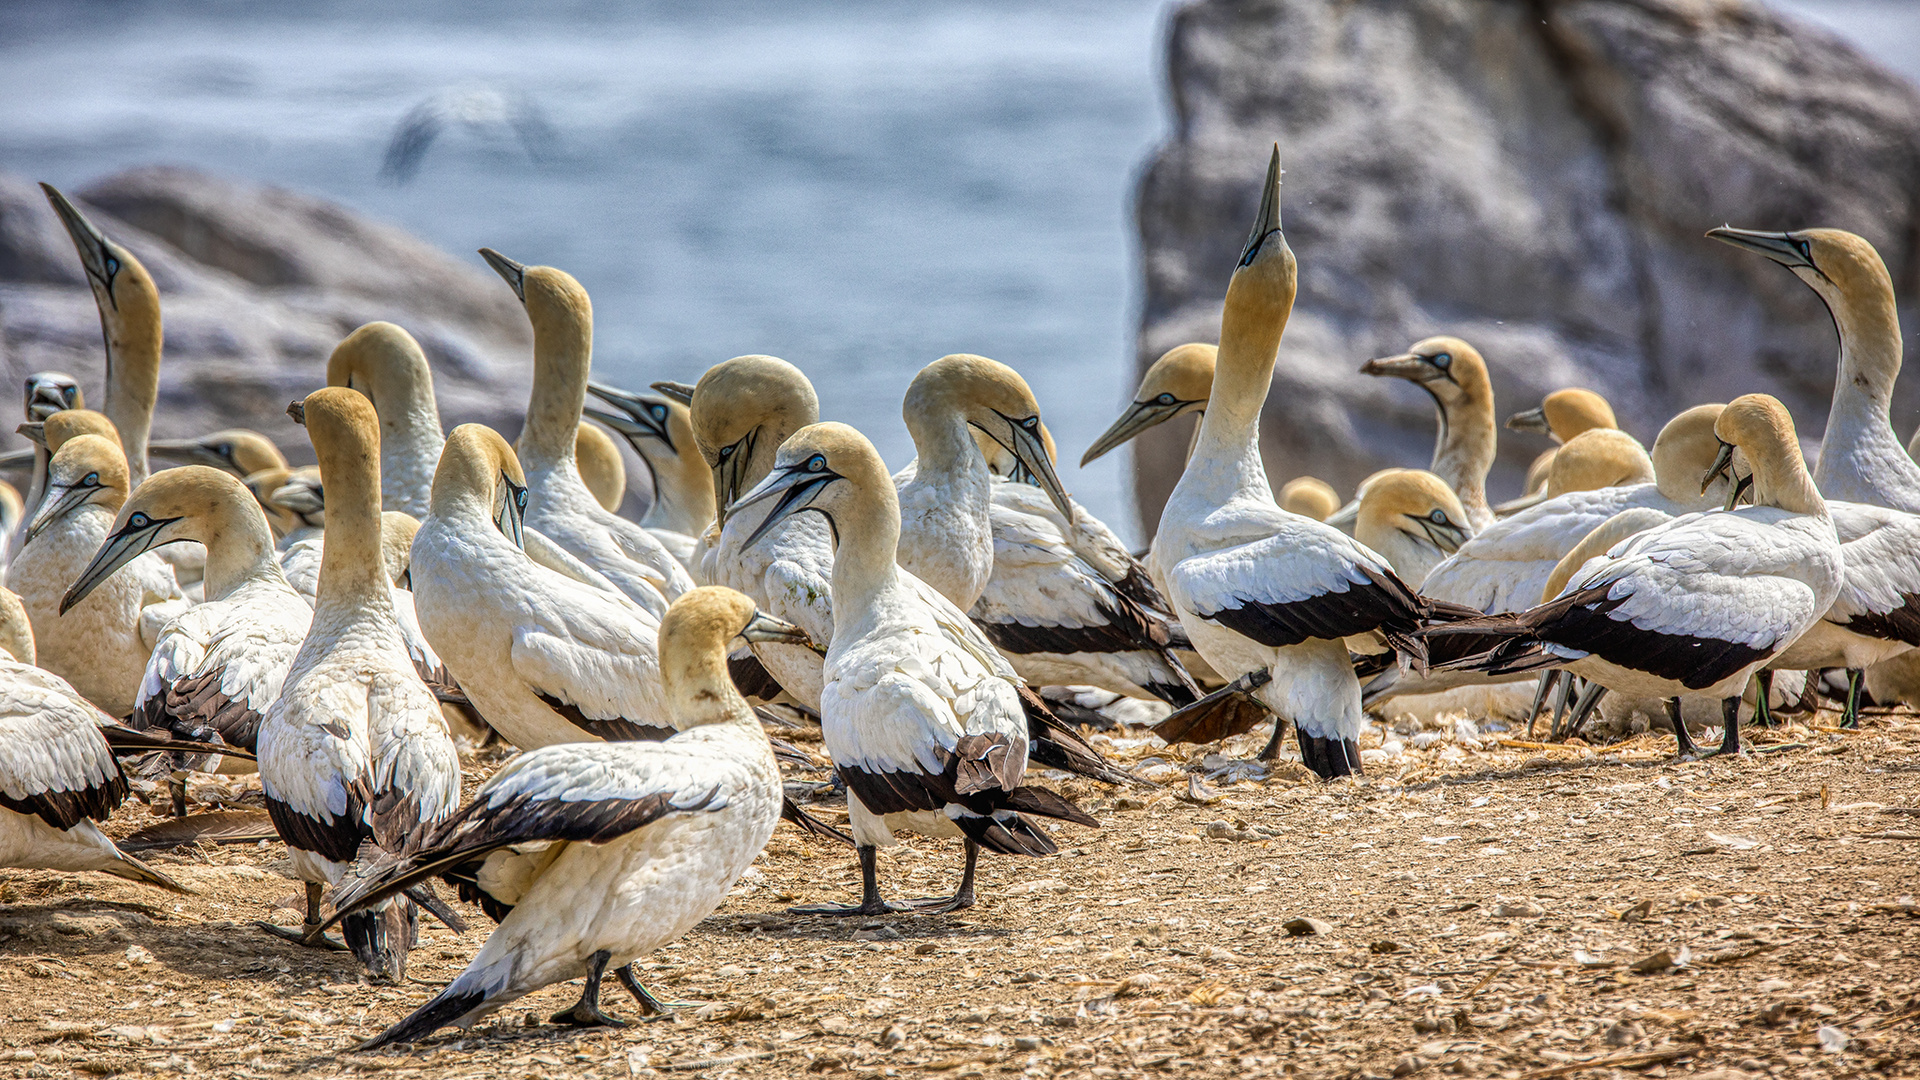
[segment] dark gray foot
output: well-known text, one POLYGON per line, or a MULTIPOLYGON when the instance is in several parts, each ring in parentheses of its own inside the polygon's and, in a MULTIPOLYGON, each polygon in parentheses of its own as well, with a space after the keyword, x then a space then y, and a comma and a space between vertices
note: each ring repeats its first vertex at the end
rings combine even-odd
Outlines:
POLYGON ((969 908, 975 905, 974 883, 976 867, 980 849, 978 843, 968 838, 965 848, 966 861, 962 880, 955 894, 950 897, 921 899, 901 902, 900 907, 921 914, 945 914, 969 908))
POLYGON ((257 921, 256 926, 272 935, 298 944, 330 951, 347 951, 347 946, 341 941, 323 936, 309 936, 319 927, 318 923, 306 925, 301 928, 284 927, 263 921, 257 921))
POLYGON ((1845 729, 1854 729, 1858 727, 1859 704, 1864 673, 1863 669, 1847 669, 1848 688, 1845 705, 1840 726, 1845 729))
POLYGON ((626 1023, 605 1013, 599 1007, 600 982, 610 958, 610 951, 600 950, 589 957, 589 969, 585 986, 580 999, 571 1008, 552 1015, 548 1021, 553 1024, 580 1027, 594 1027, 601 1026, 624 1027, 626 1023))
POLYGON ((824 905, 790 908, 788 914, 825 916, 830 917, 875 916, 898 913, 904 909, 881 898, 877 884, 877 849, 872 846, 859 846, 857 850, 862 869, 863 883, 863 900, 859 905, 851 906, 835 905, 824 905))
POLYGON ((638 981, 630 964, 617 969, 616 977, 641 1007, 643 1017, 650 1021, 670 1018, 673 1013, 682 1009, 694 1007, 699 1003, 683 1002, 669 1002, 660 1000, 638 981))
POLYGON ((1668 700, 1666 710, 1675 735, 1678 746, 1676 757, 1679 760, 1696 760, 1699 756, 1698 749, 1692 741, 1681 714, 1681 702, 1679 696, 1668 700))
POLYGON ((1738 711, 1741 700, 1737 695, 1723 700, 1723 716, 1724 734, 1722 743, 1712 756, 1733 755, 1745 755, 1740 740, 1738 711))

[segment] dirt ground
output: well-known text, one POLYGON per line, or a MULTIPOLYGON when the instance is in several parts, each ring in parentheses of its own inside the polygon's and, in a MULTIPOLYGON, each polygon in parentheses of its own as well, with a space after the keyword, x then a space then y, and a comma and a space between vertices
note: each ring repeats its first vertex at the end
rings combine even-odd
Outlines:
MULTIPOLYGON (((195 848, 152 858, 201 894, 176 898, 100 875, 6 872, 0 888, 0 1077, 123 1075, 481 1077, 1031 1076, 1920 1076, 1920 717, 1882 714, 1843 734, 1824 713, 1815 724, 1751 733, 1753 756, 1675 764, 1670 737, 1643 736, 1611 747, 1555 746, 1443 727, 1369 756, 1367 778, 1322 785, 1294 763, 1256 780, 1231 761, 1258 748, 1259 734, 1225 748, 1166 750, 1139 739, 1108 739, 1112 753, 1160 785, 1132 792, 1065 783, 1105 827, 1062 829, 1057 859, 984 858, 979 906, 960 915, 839 921, 787 916, 788 905, 857 897, 854 855, 783 828, 727 904, 682 942, 639 962, 642 978, 663 995, 701 1004, 664 1021, 582 1032, 542 1021, 574 1000, 579 985, 549 987, 464 1034, 452 1030, 409 1052, 356 1055, 347 1050, 426 1000, 470 958, 491 926, 475 909, 464 936, 428 923, 403 986, 368 986, 348 955, 307 950, 266 936, 253 921, 298 922, 299 893, 278 844, 195 848)), ((882 853, 882 887, 897 898, 949 891, 959 872, 957 845, 918 841, 882 853)), ((155 819, 132 800, 111 825, 121 836, 155 819)), ((633 1003, 609 980, 608 1011, 633 1016, 633 1003)))

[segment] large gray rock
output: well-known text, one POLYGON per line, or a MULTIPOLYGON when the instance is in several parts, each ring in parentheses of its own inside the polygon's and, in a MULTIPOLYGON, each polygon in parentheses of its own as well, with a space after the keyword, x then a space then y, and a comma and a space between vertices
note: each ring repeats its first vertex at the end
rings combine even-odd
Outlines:
MULTIPOLYGON (((100 229, 140 257, 160 289, 165 333, 161 388, 154 426, 155 438, 185 437, 237 425, 266 432, 296 462, 313 460, 305 434, 284 413, 289 402, 324 384, 326 360, 339 340, 364 322, 388 319, 417 337, 433 365, 442 417, 449 427, 468 420, 489 423, 513 438, 519 430, 531 376, 531 336, 524 313, 506 285, 482 266, 467 264, 398 229, 367 220, 337 205, 286 191, 175 168, 148 168, 121 173, 69 194, 100 229)), ((0 348, 8 386, 18 388, 27 373, 49 369, 70 371, 96 406, 102 389, 103 351, 99 318, 71 241, 35 183, 0 173, 0 348)), ((0 415, 18 407, 17 390, 0 394, 0 415)), ((18 446, 11 420, 0 428, 18 446)))
MULTIPOLYGON (((1608 394, 1627 429, 1647 440, 1682 407, 1760 390, 1781 396, 1808 437, 1820 434, 1835 373, 1835 337, 1819 299, 1782 268, 1701 236, 1720 223, 1767 230, 1831 225, 1866 235, 1886 258, 1910 322, 1920 285, 1920 93, 1833 37, 1740 0, 1207 0, 1180 8, 1170 20, 1169 87, 1176 114, 1172 139, 1154 155, 1139 185, 1137 209, 1145 284, 1139 364, 1186 340, 1216 341, 1223 290, 1257 204, 1257 186, 1272 142, 1282 147, 1284 226, 1300 266, 1300 288, 1267 408, 1264 447, 1275 484, 1307 472, 1347 490, 1377 467, 1424 463, 1433 443, 1430 400, 1410 384, 1356 375, 1359 364, 1441 331, 1469 339, 1487 356, 1502 417, 1565 385, 1586 385, 1608 394)), ((1136 451, 1138 504, 1149 532, 1180 470, 1189 430, 1186 421, 1149 433, 1136 451)), ((1520 469, 1546 442, 1504 432, 1494 498, 1517 493, 1520 469)), ((1901 383, 1894 416, 1904 435, 1920 402, 1920 382, 1901 383)))

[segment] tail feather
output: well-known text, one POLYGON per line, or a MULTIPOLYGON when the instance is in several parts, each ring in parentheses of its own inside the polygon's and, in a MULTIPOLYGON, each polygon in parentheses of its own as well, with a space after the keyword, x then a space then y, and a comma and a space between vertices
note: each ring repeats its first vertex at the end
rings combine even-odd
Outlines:
POLYGON ((1358 775, 1362 772, 1358 745, 1354 740, 1311 736, 1295 725, 1295 731, 1304 764, 1324 781, 1347 775, 1358 775))
POLYGON ((116 849, 117 861, 105 868, 106 872, 125 879, 152 885, 180 894, 197 895, 197 891, 184 885, 139 859, 116 849))
POLYGON ((1065 797, 1043 786, 1032 784, 1024 784, 1007 794, 1004 804, 1007 808, 1026 814, 1056 819, 1091 827, 1099 828, 1099 822, 1065 797))
POLYGON ((349 948, 375 978, 397 983, 404 979, 407 954, 417 930, 417 909, 410 900, 403 898, 371 909, 355 911, 340 918, 342 936, 349 948))
POLYGON ((1001 812, 991 816, 977 815, 963 815, 955 822, 963 832, 986 850, 1000 854, 1038 856, 1057 854, 1057 847, 1046 834, 1022 814, 1001 812))
POLYGON ((486 1004, 485 991, 462 988, 457 980, 437 996, 408 1016, 355 1048, 359 1052, 373 1051, 390 1045, 418 1042, 440 1028, 457 1022, 486 1004))
POLYGON ((1029 762, 1113 784, 1142 784, 1140 780, 1114 767, 1075 731, 1053 714, 1044 701, 1031 687, 1021 684, 1017 688, 1028 722, 1029 762))
POLYGON ((858 845, 850 835, 815 817, 790 799, 783 797, 781 818, 794 824, 809 834, 841 841, 851 847, 858 845))

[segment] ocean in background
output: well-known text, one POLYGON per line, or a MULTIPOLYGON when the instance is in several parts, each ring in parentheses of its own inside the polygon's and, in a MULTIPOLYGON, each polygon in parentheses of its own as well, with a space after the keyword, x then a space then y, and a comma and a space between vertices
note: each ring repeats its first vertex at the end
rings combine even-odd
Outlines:
MULTIPOLYGON (((945 352, 979 352, 1014 365, 1030 380, 1061 447, 1066 483, 1092 512, 1135 535, 1123 452, 1082 471, 1073 464, 1131 392, 1136 280, 1130 192, 1139 167, 1165 127, 1159 35, 1164 0, 1047 3, 860 0, 832 5, 623 3, 523 4, 437 0, 404 5, 317 0, 294 9, 243 3, 11 3, 0 11, 0 168, 73 187, 133 164, 174 163, 264 180, 335 199, 464 255, 483 245, 575 273, 595 298, 597 376, 620 385, 693 378, 719 359, 751 351, 778 354, 809 372, 828 417, 861 426, 895 467, 912 457, 898 405, 911 374, 945 352), (398 124, 423 101, 477 102, 476 91, 536 114, 550 137, 537 161, 508 125, 449 125, 404 184, 381 179, 382 156, 398 124)), ((1897 0, 1777 0, 1777 6, 1846 35, 1895 70, 1920 81, 1920 5, 1897 0)))

